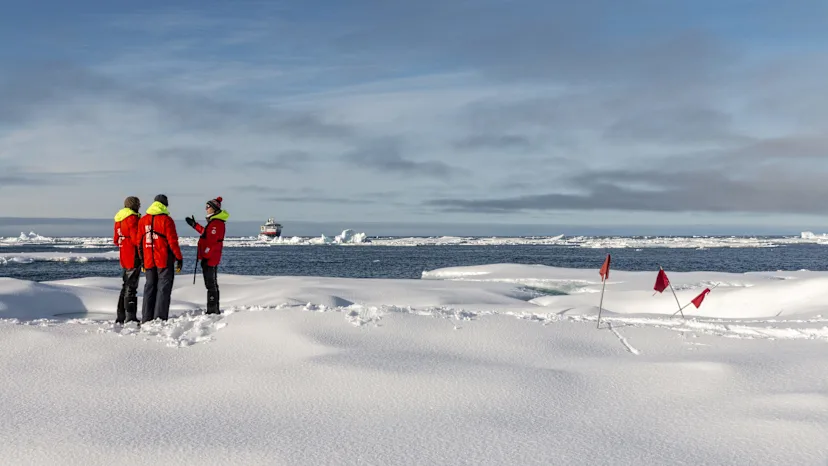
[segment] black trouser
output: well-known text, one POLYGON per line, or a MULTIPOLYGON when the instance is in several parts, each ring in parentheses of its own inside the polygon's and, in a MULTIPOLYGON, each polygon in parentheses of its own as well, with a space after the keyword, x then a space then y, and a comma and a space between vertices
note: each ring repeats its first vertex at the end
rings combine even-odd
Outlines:
POLYGON ((201 264, 205 286, 207 290, 207 314, 219 314, 219 289, 217 279, 217 270, 218 266, 209 266, 207 259, 202 259, 201 264))
POLYGON ((137 322, 137 289, 140 277, 140 266, 137 259, 135 268, 127 268, 123 269, 123 281, 118 303, 116 315, 116 323, 133 322, 137 322))
POLYGON ((171 296, 175 274, 174 264, 176 259, 170 250, 168 256, 168 263, 166 268, 158 268, 156 267, 145 270, 145 276, 146 280, 144 290, 144 297, 142 309, 142 322, 147 322, 155 319, 168 320, 171 296))

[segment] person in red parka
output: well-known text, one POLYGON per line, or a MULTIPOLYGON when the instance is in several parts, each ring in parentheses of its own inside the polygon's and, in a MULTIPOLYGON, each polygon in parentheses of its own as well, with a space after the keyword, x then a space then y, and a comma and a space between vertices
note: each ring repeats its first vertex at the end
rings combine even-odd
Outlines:
POLYGON ((143 248, 143 260, 146 278, 141 323, 147 322, 155 319, 168 320, 171 296, 175 273, 180 272, 183 266, 183 257, 180 249, 177 232, 174 220, 169 216, 167 196, 161 194, 156 196, 152 205, 147 209, 146 214, 139 222, 139 230, 143 236, 142 244, 143 248))
POLYGON ((131 196, 125 199, 124 208, 117 212, 114 218, 114 234, 113 241, 119 248, 120 264, 123 271, 122 277, 123 281, 116 312, 116 324, 122 324, 130 322, 137 322, 137 289, 140 277, 141 267, 141 235, 138 227, 140 216, 140 201, 137 197, 131 196))
POLYGON ((229 213, 222 209, 222 197, 218 197, 206 202, 206 215, 207 225, 203 226, 196 222, 194 216, 186 218, 187 223, 198 232, 200 236, 197 247, 197 258, 201 263, 204 281, 207 292, 207 309, 206 314, 220 314, 219 295, 219 289, 217 281, 217 269, 221 261, 224 237, 226 229, 225 224, 229 217, 229 213))

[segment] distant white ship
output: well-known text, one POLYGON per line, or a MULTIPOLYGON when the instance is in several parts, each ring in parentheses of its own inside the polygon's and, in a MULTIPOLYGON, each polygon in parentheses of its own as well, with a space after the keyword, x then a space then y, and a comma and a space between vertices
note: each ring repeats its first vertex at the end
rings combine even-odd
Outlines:
POLYGON ((265 224, 260 227, 260 235, 270 238, 281 237, 282 225, 275 222, 274 218, 269 218, 265 224))

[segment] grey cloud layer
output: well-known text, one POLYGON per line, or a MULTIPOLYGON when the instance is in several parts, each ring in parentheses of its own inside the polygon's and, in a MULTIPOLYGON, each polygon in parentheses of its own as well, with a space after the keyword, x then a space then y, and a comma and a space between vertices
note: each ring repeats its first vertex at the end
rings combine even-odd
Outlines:
POLYGON ((443 180, 447 180, 465 171, 440 161, 415 161, 404 157, 401 153, 402 149, 400 143, 384 141, 368 144, 343 156, 345 163, 350 164, 384 173, 403 175, 425 176, 443 180))
POLYGON ((71 172, 73 173, 59 172, 36 171, 6 168, 6 173, 0 175, 0 189, 14 187, 39 186, 39 187, 60 186, 62 190, 67 186, 77 185, 82 183, 86 183, 92 179, 104 177, 111 177, 114 175, 121 175, 121 172, 111 171, 85 172, 71 172))
MULTIPOLYGON (((272 93, 259 96, 257 88, 229 87, 229 93, 183 93, 140 83, 127 83, 69 64, 33 69, 0 69, 0 122, 22 125, 49 111, 49 107, 86 95, 143 109, 175 131, 197 137, 150 146, 150 152, 184 166, 196 164, 231 166, 244 176, 261 173, 258 184, 237 190, 257 194, 272 192, 265 180, 282 175, 337 175, 345 168, 389 177, 413 198, 422 199, 422 189, 409 179, 454 188, 424 205, 437 210, 477 213, 520 213, 529 211, 610 209, 622 211, 699 212, 826 213, 818 200, 826 194, 820 178, 828 172, 828 93, 823 92, 828 53, 814 49, 783 59, 738 37, 737 33, 761 21, 782 36, 813 29, 818 11, 791 4, 786 17, 777 17, 770 1, 735 15, 717 2, 670 2, 601 0, 516 2, 493 0, 462 2, 424 0, 420 2, 356 2, 335 12, 340 20, 333 24, 310 17, 305 24, 287 21, 278 8, 250 22, 234 17, 226 29, 220 19, 173 22, 168 31, 189 30, 213 45, 237 43, 250 50, 250 67, 278 56, 302 57, 300 66, 288 70, 284 79, 263 69, 272 93), (287 89, 319 90, 424 72, 467 73, 488 95, 453 106, 435 99, 432 110, 436 123, 424 120, 379 130, 357 122, 379 120, 363 108, 329 108, 324 101, 311 111, 266 105, 287 89), (214 135, 234 133, 238 147, 209 150, 214 135), (712 14, 732 22, 732 31, 708 21, 712 14), (310 148, 319 142, 330 145, 326 160, 310 148), (260 145, 252 149, 244 142, 252 134, 260 145)), ((335 201, 335 194, 323 191, 284 199, 299 203, 335 201)), ((391 105, 380 107, 388 121, 412 122, 407 112, 391 105)), ((153 38, 166 35, 166 26, 149 18, 153 38)), ((37 179, 15 174, 6 176, 9 185, 37 179)), ((187 59, 212 63, 196 49, 189 49, 187 59)), ((382 103, 383 94, 361 96, 364 104, 382 103)))
POLYGON ((272 171, 278 171, 280 170, 298 172, 308 168, 311 165, 315 158, 312 154, 306 151, 296 150, 292 150, 279 153, 273 156, 264 159, 251 161, 244 164, 248 168, 272 171))
POLYGON ((163 161, 173 161, 186 168, 209 167, 215 166, 220 159, 229 155, 225 152, 207 147, 174 147, 157 151, 156 156, 163 161))
POLYGON ((675 173, 648 171, 612 171, 588 173, 577 177, 572 183, 581 186, 579 194, 565 194, 555 193, 472 200, 462 199, 438 199, 427 201, 427 205, 449 211, 472 212, 505 212, 563 210, 609 210, 665 212, 702 212, 715 213, 738 212, 828 214, 828 204, 824 200, 828 195, 828 187, 821 176, 806 176, 775 172, 765 173, 745 178, 724 175, 719 171, 703 170, 675 173))
POLYGON ((633 29, 639 25, 673 21, 682 25, 682 5, 642 1, 617 2, 610 0, 591 0, 582 2, 552 1, 523 3, 498 1, 460 2, 423 1, 414 3, 388 2, 361 13, 356 25, 333 44, 343 50, 362 55, 380 55, 396 64, 404 58, 409 62, 428 58, 433 62, 482 71, 489 76, 507 80, 526 79, 545 81, 585 83, 680 82, 687 86, 707 78, 714 68, 727 64, 732 54, 711 36, 694 32, 692 24, 683 29, 650 27, 647 35, 636 34, 615 25, 627 23, 633 29), (402 49, 407 50, 404 56, 395 53, 402 49))
POLYGON ((200 95, 188 95, 123 83, 85 68, 63 64, 52 64, 43 66, 2 69, 4 77, 0 78, 0 96, 4 104, 0 113, 0 120, 21 124, 47 111, 49 106, 69 102, 82 96, 124 103, 130 106, 153 109, 167 123, 187 131, 224 131, 235 129, 273 135, 281 135, 298 139, 328 139, 345 140, 354 136, 354 128, 348 125, 327 121, 315 114, 296 110, 282 110, 249 102, 214 99, 200 95))

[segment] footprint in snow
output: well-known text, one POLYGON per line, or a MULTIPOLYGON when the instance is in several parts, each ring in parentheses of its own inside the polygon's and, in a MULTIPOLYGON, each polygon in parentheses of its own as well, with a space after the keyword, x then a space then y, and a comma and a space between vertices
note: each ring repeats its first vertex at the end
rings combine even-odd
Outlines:
POLYGON ((112 324, 99 328, 99 332, 111 332, 123 336, 144 337, 146 341, 154 338, 159 342, 164 343, 170 347, 187 347, 195 344, 208 342, 213 339, 213 334, 226 326, 222 315, 207 315, 200 311, 190 311, 184 314, 171 318, 166 321, 152 321, 139 325, 135 323, 129 323, 124 325, 112 324))

